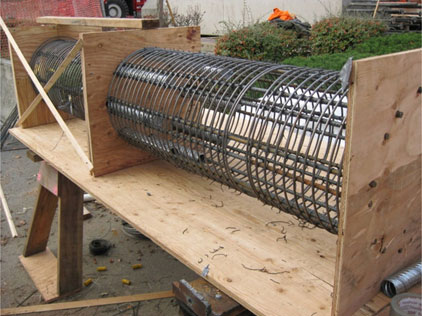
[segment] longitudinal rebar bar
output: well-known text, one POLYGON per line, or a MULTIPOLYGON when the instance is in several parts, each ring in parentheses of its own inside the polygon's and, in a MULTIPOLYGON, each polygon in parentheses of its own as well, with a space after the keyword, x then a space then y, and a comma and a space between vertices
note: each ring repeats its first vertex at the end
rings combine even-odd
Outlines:
MULTIPOLYGON (((58 109, 80 118, 84 119, 83 87, 80 54, 78 53, 53 86, 48 93, 49 98, 58 109)), ((41 84, 45 85, 66 57, 75 44, 76 40, 65 38, 54 38, 41 45, 33 54, 30 63, 31 67, 41 84)))
POLYGON ((146 48, 129 55, 116 69, 108 94, 107 107, 113 124, 120 136, 141 149, 148 150, 180 167, 201 174, 242 192, 255 197, 268 204, 333 233, 337 233, 339 205, 342 191, 342 166, 345 141, 345 126, 347 110, 347 91, 342 90, 338 72, 304 68, 154 48, 146 48))

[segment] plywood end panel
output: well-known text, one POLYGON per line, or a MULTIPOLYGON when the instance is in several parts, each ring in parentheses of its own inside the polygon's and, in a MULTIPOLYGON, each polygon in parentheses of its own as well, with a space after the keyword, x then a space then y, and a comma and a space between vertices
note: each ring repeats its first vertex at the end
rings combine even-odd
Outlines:
MULTIPOLYGON (((26 59, 29 63, 33 53, 41 44, 50 39, 58 36, 57 27, 53 25, 51 26, 37 26, 21 27, 10 30, 12 35, 26 59)), ((19 115, 22 115, 29 106, 37 94, 33 87, 32 82, 13 49, 9 48, 15 84, 15 89, 19 115)), ((41 101, 37 108, 33 112, 22 125, 23 128, 26 128, 56 122, 53 116, 44 102, 45 101, 41 101)), ((60 112, 63 118, 66 119, 69 117, 67 114, 60 112)))
POLYGON ((421 259, 421 108, 422 98, 421 91, 422 49, 400 53, 355 61, 353 65, 349 103, 345 157, 343 196, 340 215, 338 257, 337 261, 333 315, 351 315, 379 292, 381 281, 387 276, 421 259))
POLYGON ((182 27, 178 28, 167 28, 147 30, 119 31, 81 34, 84 44, 82 55, 82 61, 84 86, 85 110, 86 116, 89 123, 90 153, 94 168, 92 173, 96 176, 103 175, 121 169, 149 161, 154 159, 150 154, 143 152, 127 143, 118 136, 111 124, 106 107, 107 94, 113 73, 121 61, 131 53, 139 49, 150 46, 197 52, 200 50, 200 32, 199 27, 182 27))

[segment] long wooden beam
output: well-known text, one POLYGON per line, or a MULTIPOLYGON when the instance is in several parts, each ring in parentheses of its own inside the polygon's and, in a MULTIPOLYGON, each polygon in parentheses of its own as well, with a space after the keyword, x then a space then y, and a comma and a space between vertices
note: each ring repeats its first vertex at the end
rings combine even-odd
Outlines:
POLYGON ((159 19, 146 19, 124 18, 101 18, 79 17, 70 17, 48 16, 44 17, 38 17, 36 20, 37 23, 48 24, 68 25, 91 26, 109 27, 124 28, 132 28, 141 29, 154 28, 159 26, 159 19))
POLYGON ((91 162, 80 145, 76 140, 72 133, 50 99, 35 75, 27 61, 10 32, 8 28, 0 16, 0 25, 7 37, 11 46, 12 46, 30 78, 41 95, 49 109, 53 115, 59 125, 82 160, 88 167, 90 172, 93 170, 93 166, 91 162))
POLYGON ((172 291, 163 291, 161 292, 149 293, 107 298, 97 299, 93 299, 71 302, 65 302, 50 304, 27 306, 21 307, 0 309, 0 315, 11 315, 32 313, 39 312, 47 312, 61 310, 80 308, 85 308, 97 306, 102 306, 106 305, 126 303, 159 299, 175 297, 172 291))
MULTIPOLYGON (((49 80, 44 87, 44 90, 47 94, 49 91, 61 75, 76 56, 83 46, 83 42, 80 38, 75 45, 62 62, 49 80)), ((29 116, 36 108, 42 99, 41 93, 37 95, 37 96, 23 114, 22 114, 17 123, 17 126, 20 126, 29 116)))

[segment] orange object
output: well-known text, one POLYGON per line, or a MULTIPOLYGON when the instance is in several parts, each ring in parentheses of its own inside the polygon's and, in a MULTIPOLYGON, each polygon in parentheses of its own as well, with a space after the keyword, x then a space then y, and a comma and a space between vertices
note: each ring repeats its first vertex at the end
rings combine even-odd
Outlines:
POLYGON ((268 21, 270 21, 278 18, 285 21, 292 20, 296 17, 295 16, 290 14, 289 11, 284 11, 277 9, 279 8, 274 8, 273 11, 273 13, 269 16, 268 21))

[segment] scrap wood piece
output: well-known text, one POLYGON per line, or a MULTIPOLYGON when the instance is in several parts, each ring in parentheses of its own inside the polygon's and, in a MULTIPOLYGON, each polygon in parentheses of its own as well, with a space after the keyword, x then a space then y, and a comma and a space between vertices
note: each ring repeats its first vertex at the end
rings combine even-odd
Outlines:
POLYGON ((381 0, 377 0, 377 1, 373 14, 373 18, 375 18, 379 7, 380 1, 381 0))
POLYGON ((144 301, 167 298, 171 298, 175 296, 172 291, 161 291, 163 292, 146 293, 142 294, 138 294, 127 296, 93 299, 71 302, 63 302, 59 303, 38 305, 10 308, 1 309, 0 312, 1 315, 9 315, 24 314, 40 312, 45 312, 61 310, 81 308, 85 308, 97 306, 101 306, 115 304, 127 303, 139 301, 144 301))
POLYGON ((93 170, 93 166, 90 160, 74 136, 56 108, 50 99, 37 78, 10 32, 8 28, 0 16, 0 25, 6 35, 10 45, 12 46, 28 75, 41 95, 50 111, 63 131, 66 135, 75 150, 82 160, 89 168, 90 172, 93 170))
POLYGON ((17 237, 18 235, 18 234, 11 215, 10 210, 7 203, 3 190, 1 184, 0 185, 0 196, 2 204, 9 226, 12 236, 13 237, 17 237))
MULTIPOLYGON (((81 39, 79 39, 74 46, 61 63, 57 69, 47 82, 44 87, 44 92, 48 93, 50 89, 51 89, 62 74, 65 71, 67 67, 73 60, 82 48, 83 44, 81 39)), ((30 115, 36 108, 39 104, 43 97, 40 92, 21 116, 16 124, 17 126, 21 126, 21 125, 30 115)))
POLYGON ((43 158, 41 157, 37 154, 31 150, 27 150, 26 153, 27 157, 32 161, 35 162, 39 162, 43 161, 43 158))

